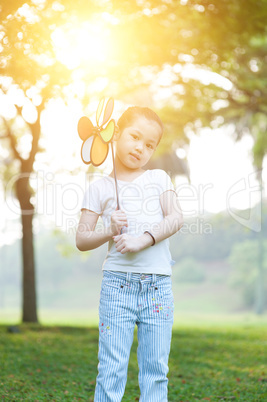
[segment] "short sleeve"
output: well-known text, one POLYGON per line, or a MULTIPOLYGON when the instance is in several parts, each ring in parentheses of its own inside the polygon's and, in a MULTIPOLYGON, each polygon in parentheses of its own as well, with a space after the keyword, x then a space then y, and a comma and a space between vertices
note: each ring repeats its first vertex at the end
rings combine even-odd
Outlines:
POLYGON ((161 191, 160 193, 162 194, 164 192, 168 190, 171 190, 175 192, 175 189, 170 177, 164 170, 160 169, 158 169, 157 175, 160 181, 161 191))
POLYGON ((90 184, 84 196, 81 208, 81 210, 84 209, 90 210, 100 215, 102 214, 100 191, 99 187, 94 183, 90 184))

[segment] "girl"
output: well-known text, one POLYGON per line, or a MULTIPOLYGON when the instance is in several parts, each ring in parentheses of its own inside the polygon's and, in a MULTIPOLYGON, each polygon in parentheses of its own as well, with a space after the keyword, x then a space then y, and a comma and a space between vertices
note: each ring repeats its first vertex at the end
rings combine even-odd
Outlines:
POLYGON ((130 107, 123 114, 118 121, 114 137, 116 148, 115 165, 116 169, 120 209, 116 209, 114 170, 110 175, 94 181, 86 192, 82 206, 82 212, 76 235, 76 245, 80 251, 90 250, 98 247, 108 241, 108 251, 102 267, 103 275, 101 287, 99 307, 99 321, 98 372, 94 397, 95 402, 118 402, 122 400, 126 384, 129 357, 136 324, 138 329, 138 345, 137 354, 139 369, 138 379, 141 395, 140 402, 166 402, 168 391, 168 361, 171 343, 174 307, 171 278, 171 266, 174 262, 171 258, 168 238, 179 230, 183 224, 183 217, 174 187, 168 175, 162 169, 146 170, 142 169, 147 163, 157 148, 163 133, 163 125, 159 117, 150 108, 130 107), (103 218, 104 229, 100 232, 95 229, 99 216, 103 218))

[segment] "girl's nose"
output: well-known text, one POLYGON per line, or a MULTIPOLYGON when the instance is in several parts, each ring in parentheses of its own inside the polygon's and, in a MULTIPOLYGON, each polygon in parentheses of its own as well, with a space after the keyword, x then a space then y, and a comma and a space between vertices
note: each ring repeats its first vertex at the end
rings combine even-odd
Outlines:
POLYGON ((140 143, 136 144, 136 150, 138 150, 140 152, 144 151, 143 150, 143 144, 139 142, 140 143))

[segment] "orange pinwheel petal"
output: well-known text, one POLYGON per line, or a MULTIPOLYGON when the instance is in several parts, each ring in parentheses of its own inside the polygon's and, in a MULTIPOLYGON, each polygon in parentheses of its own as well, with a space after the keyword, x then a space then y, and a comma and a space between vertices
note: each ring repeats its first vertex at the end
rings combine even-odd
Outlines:
POLYGON ((99 103, 96 114, 96 118, 97 126, 99 126, 99 121, 103 108, 105 99, 106 98, 102 97, 99 103))
POLYGON ((91 121, 88 117, 84 116, 80 118, 78 124, 78 133, 81 139, 84 141, 91 135, 92 135, 93 129, 93 125, 91 121))
POLYGON ((106 124, 107 120, 108 121, 112 114, 114 106, 114 102, 113 98, 110 98, 107 103, 105 108, 103 120, 102 125, 106 124))
POLYGON ((91 161, 91 151, 92 145, 94 138, 94 136, 90 136, 82 145, 81 154, 82 159, 85 164, 89 164, 91 161))
POLYGON ((104 142, 108 143, 112 138, 115 131, 115 121, 112 119, 108 124, 105 129, 104 129, 100 131, 100 135, 104 142))
POLYGON ((102 164, 105 160, 108 154, 108 149, 109 151, 108 144, 104 143, 103 142, 99 136, 94 136, 94 139, 91 150, 91 161, 94 166, 98 166, 102 164))

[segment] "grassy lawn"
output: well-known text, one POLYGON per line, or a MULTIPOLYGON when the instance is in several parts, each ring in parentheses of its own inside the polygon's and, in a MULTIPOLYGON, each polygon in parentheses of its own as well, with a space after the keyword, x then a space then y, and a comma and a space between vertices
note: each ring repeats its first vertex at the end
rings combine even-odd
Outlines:
MULTIPOLYGON (((221 400, 230 401, 234 400, 247 401, 267 401, 267 325, 251 324, 223 325, 222 320, 218 326, 200 325, 193 326, 185 323, 180 326, 176 325, 173 330, 172 346, 169 364, 169 402, 205 400, 216 401, 221 400)), ((12 334, 7 332, 7 324, 0 326, 0 399, 10 401, 76 401, 93 401, 95 382, 97 372, 98 326, 85 327, 56 326, 25 324, 19 326, 21 332, 12 334)), ((123 401, 134 401, 139 399, 138 374, 138 366, 136 354, 137 344, 136 330, 128 370, 128 379, 123 401)))

